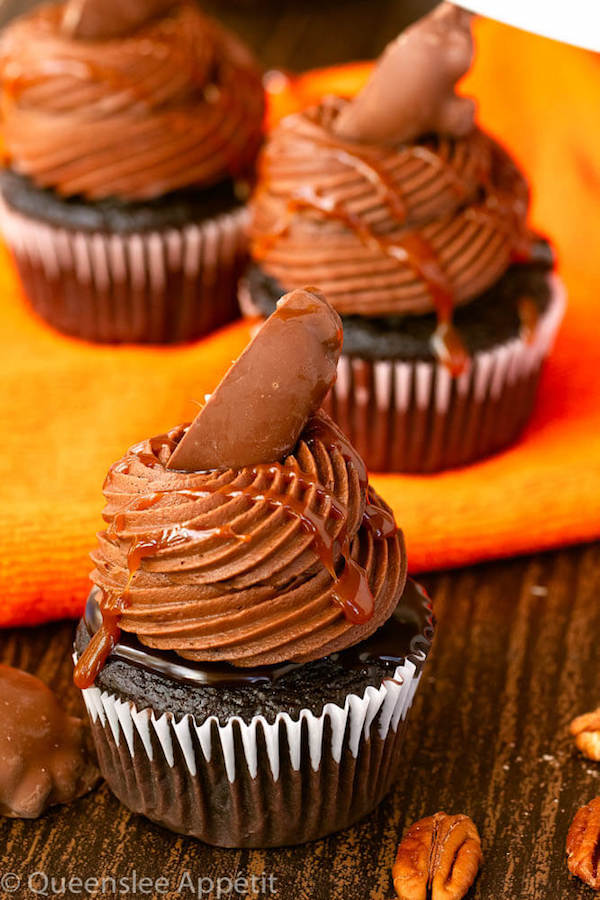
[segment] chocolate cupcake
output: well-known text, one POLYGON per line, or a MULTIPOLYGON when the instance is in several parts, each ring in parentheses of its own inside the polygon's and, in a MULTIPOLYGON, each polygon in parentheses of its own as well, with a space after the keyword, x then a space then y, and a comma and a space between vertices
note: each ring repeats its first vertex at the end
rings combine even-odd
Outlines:
POLYGON ((247 256, 244 203, 261 137, 264 98, 260 74, 248 51, 233 36, 202 14, 192 0, 109 0, 69 0, 44 6, 8 25, 0 42, 0 75, 5 167, 0 176, 2 230, 14 256, 26 294, 37 313, 61 331, 90 340, 113 342, 170 342, 194 339, 236 317, 236 283, 247 256))
POLYGON ((564 310, 564 292, 554 273, 550 244, 527 227, 529 194, 526 180, 502 146, 474 124, 472 100, 454 94, 454 83, 469 67, 472 51, 469 14, 445 3, 409 29, 386 50, 363 91, 352 100, 327 96, 318 106, 285 118, 273 131, 264 147, 250 225, 253 263, 240 289, 242 311, 251 316, 270 314, 281 292, 306 283, 320 284, 344 323, 344 348, 336 384, 325 405, 373 470, 430 472, 467 463, 503 448, 516 438, 531 414, 542 365, 550 349, 564 310))
POLYGON ((298 290, 285 297, 191 424, 135 446, 110 469, 105 484, 107 530, 99 535, 92 576, 95 585, 77 633, 75 682, 83 689, 103 775, 124 805, 171 829, 220 846, 271 846, 301 843, 346 827, 372 810, 390 788, 401 760, 405 722, 433 635, 431 606, 422 589, 406 580, 406 553, 392 512, 369 485, 364 464, 343 433, 318 406, 334 381, 342 340, 340 319, 320 294, 298 290))

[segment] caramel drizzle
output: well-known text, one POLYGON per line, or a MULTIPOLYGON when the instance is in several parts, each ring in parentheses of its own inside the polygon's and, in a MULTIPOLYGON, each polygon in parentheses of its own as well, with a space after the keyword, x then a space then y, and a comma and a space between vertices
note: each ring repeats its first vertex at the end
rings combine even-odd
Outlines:
POLYGON ((73 678, 76 686, 82 690, 92 686, 110 654, 118 642, 121 632, 120 626, 121 610, 107 608, 102 603, 102 625, 94 635, 84 652, 76 664, 73 678))
MULTIPOLYGON (((311 186, 305 185, 298 190, 288 203, 288 216, 274 232, 255 241, 255 255, 259 258, 266 256, 269 250, 288 230, 294 213, 301 209, 311 209, 330 219, 340 221, 356 234, 364 244, 374 246, 401 264, 408 264, 418 278, 426 284, 437 313, 438 325, 431 339, 433 354, 456 376, 465 371, 469 364, 469 354, 453 322, 454 300, 453 288, 433 247, 418 231, 406 231, 400 240, 392 240, 378 235, 357 215, 352 214, 344 205, 322 196, 311 186)), ((406 204, 398 195, 398 189, 383 170, 371 159, 355 150, 340 149, 324 136, 320 134, 320 144, 331 156, 364 177, 377 188, 380 196, 401 227, 406 221, 406 204)), ((493 185, 489 168, 479 165, 477 179, 485 188, 487 210, 478 210, 478 216, 492 217, 498 226, 502 226, 502 218, 497 212, 498 207, 513 209, 515 225, 520 221, 516 208, 517 200, 493 185)), ((445 174, 447 182, 460 200, 465 198, 465 186, 452 167, 445 165, 437 154, 424 145, 418 144, 403 148, 407 154, 424 160, 445 174)), ((512 261, 521 262, 530 260, 531 235, 526 228, 516 227, 512 230, 508 222, 505 231, 513 243, 512 261)))
POLYGON ((400 195, 393 182, 382 169, 371 160, 347 149, 330 148, 330 154, 341 163, 363 175, 378 191, 382 199, 399 222, 404 222, 407 217, 407 207, 400 195))
MULTIPOLYGON (((365 569, 351 557, 351 541, 344 524, 336 538, 331 534, 328 525, 331 520, 345 523, 348 509, 319 483, 296 467, 273 463, 250 467, 247 471, 256 479, 262 475, 281 478, 286 486, 297 484, 303 494, 314 492, 320 508, 328 503, 326 514, 309 508, 303 500, 289 496, 274 487, 263 489, 250 485, 238 488, 227 485, 198 490, 182 489, 165 490, 134 498, 128 509, 134 511, 149 509, 167 495, 178 495, 194 500, 221 494, 228 499, 246 497, 253 501, 263 501, 297 518, 303 530, 312 536, 310 546, 332 578, 332 598, 341 607, 345 617, 353 625, 366 624, 374 614, 374 600, 365 569), (336 561, 340 557, 343 561, 342 572, 336 573, 336 561)), ((157 535, 133 536, 127 552, 128 579, 125 590, 108 598, 103 591, 102 624, 76 665, 74 680, 77 686, 83 689, 92 685, 119 639, 121 614, 127 608, 129 588, 144 559, 196 537, 231 537, 247 542, 252 537, 236 533, 229 525, 203 530, 188 529, 184 524, 161 530, 157 535)), ((363 523, 377 540, 392 538, 397 529, 393 515, 375 502, 368 485, 367 473, 363 461, 341 434, 333 430, 321 419, 313 418, 302 437, 308 444, 317 439, 330 448, 337 448, 346 462, 355 468, 361 490, 367 494, 363 523)), ((131 450, 144 465, 161 467, 156 455, 165 446, 172 449, 174 441, 168 436, 152 440, 150 454, 141 445, 131 450)), ((125 527, 126 513, 116 515, 107 530, 107 536, 114 536, 125 527)), ((128 468, 125 464, 116 471, 127 473, 128 468)))
MULTIPOLYGON (((103 600, 101 604, 102 624, 76 666, 74 680, 77 687, 83 689, 92 685, 118 641, 121 633, 120 622, 122 614, 128 605, 130 586, 144 559, 155 556, 162 550, 171 548, 184 543, 191 539, 215 536, 230 536, 245 542, 250 540, 249 536, 235 533, 228 525, 204 530, 189 529, 185 526, 176 525, 161 531, 157 536, 138 535, 133 537, 127 552, 128 580, 125 588, 121 593, 108 596, 105 591, 101 591, 103 600)), ((147 509, 159 501, 161 497, 169 493, 186 493, 185 491, 171 492, 164 491, 152 494, 140 499, 136 498, 136 505, 128 507, 133 511, 147 509)), ((113 521, 107 532, 107 537, 115 534, 124 526, 125 514, 121 512, 113 521)))
POLYGON ((320 196, 312 187, 304 186, 288 203, 290 214, 302 208, 317 210, 327 218, 341 221, 348 227, 367 245, 373 245, 401 264, 406 262, 417 276, 427 284, 438 318, 438 326, 432 338, 432 349, 439 360, 449 368, 452 375, 458 375, 467 369, 469 357, 458 332, 452 324, 454 301, 451 285, 430 243, 418 231, 406 231, 399 241, 375 234, 363 221, 340 204, 320 196))
MULTIPOLYGON (((432 348, 437 358, 456 376, 467 370, 469 355, 452 321, 454 299, 452 287, 432 246, 419 232, 407 230, 400 240, 377 235, 359 216, 354 214, 343 205, 320 195, 312 186, 304 185, 288 201, 288 218, 273 234, 255 244, 255 254, 259 257, 266 255, 271 246, 288 230, 293 214, 302 208, 317 211, 326 218, 343 222, 366 246, 374 246, 400 264, 407 263, 416 275, 427 285, 438 316, 438 327, 432 337, 432 348)), ((360 154, 327 146, 331 156, 365 177, 378 189, 382 199, 400 226, 406 221, 407 210, 395 186, 384 171, 371 160, 360 154)), ((435 154, 420 147, 406 148, 409 153, 430 160, 434 159, 441 170, 443 164, 435 154)), ((464 188, 457 177, 450 181, 458 197, 464 195, 464 188)))
POLYGON ((521 323, 521 336, 525 343, 530 345, 534 342, 537 332, 540 316, 538 307, 534 299, 528 296, 524 296, 519 299, 517 307, 519 316, 521 323))

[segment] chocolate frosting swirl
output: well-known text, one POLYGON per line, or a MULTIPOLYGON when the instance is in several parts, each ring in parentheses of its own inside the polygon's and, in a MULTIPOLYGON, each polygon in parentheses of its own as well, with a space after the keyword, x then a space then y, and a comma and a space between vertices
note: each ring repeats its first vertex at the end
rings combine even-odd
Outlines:
POLYGON ((129 36, 95 41, 73 38, 61 26, 65 4, 48 4, 15 21, 5 30, 0 45, 0 73, 4 144, 10 166, 42 187, 51 188, 64 196, 81 195, 92 200, 112 196, 127 200, 147 199, 190 186, 208 186, 227 177, 246 174, 254 162, 260 143, 264 100, 260 74, 250 54, 235 37, 201 14, 194 3, 183 0, 164 16, 148 22, 129 36))
POLYGON ((252 202, 252 252, 263 268, 287 290, 305 283, 317 283, 339 313, 347 315, 379 316, 429 313, 436 308, 441 322, 450 322, 453 305, 466 303, 494 283, 516 257, 527 252, 530 237, 525 222, 529 202, 527 182, 502 147, 478 128, 459 138, 431 134, 407 143, 358 143, 345 140, 334 132, 334 122, 349 101, 329 96, 318 106, 286 118, 272 132, 261 154, 259 184, 252 202))
POLYGON ((310 661, 354 644, 371 634, 388 618, 399 600, 406 579, 406 559, 401 533, 397 530, 391 511, 368 485, 364 464, 340 430, 322 411, 309 420, 293 453, 279 463, 203 472, 182 472, 167 468, 168 460, 186 430, 182 427, 135 446, 110 469, 104 486, 106 531, 99 534, 92 580, 99 588, 106 630, 115 616, 120 629, 135 633, 146 646, 173 651, 190 660, 225 661, 241 666, 267 665, 285 660, 310 661))

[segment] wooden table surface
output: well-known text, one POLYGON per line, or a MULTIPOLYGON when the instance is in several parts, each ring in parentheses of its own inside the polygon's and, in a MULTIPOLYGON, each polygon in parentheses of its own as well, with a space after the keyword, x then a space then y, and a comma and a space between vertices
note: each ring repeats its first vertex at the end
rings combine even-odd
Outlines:
MULTIPOLYGON (((469 900, 577 900, 594 894, 569 875, 564 860, 565 836, 575 809, 600 793, 600 767, 577 756, 567 731, 570 718, 600 702, 600 675, 597 637, 600 632, 600 544, 425 578, 434 599, 439 631, 411 717, 404 764, 393 793, 366 821, 340 835, 303 847, 265 851, 216 850, 190 839, 179 838, 126 811, 105 787, 67 807, 56 809, 37 822, 0 820, 0 873, 14 872, 24 881, 38 870, 57 877, 165 877, 173 888, 164 896, 183 899, 194 895, 177 889, 184 874, 214 879, 237 875, 273 875, 278 900, 383 900, 393 897, 390 868, 399 836, 408 823, 439 810, 470 813, 482 832, 485 862, 469 900)), ((59 692, 73 712, 82 706, 71 680, 70 651, 73 627, 69 622, 48 627, 0 634, 0 659, 35 673, 59 692)), ((268 890, 236 896, 270 897, 268 890)), ((11 896, 33 897, 25 887, 11 896)))
MULTIPOLYGON (((0 820, 0 900, 35 896, 26 879, 37 871, 57 879, 55 895, 62 877, 165 877, 171 886, 164 897, 194 897, 189 889, 176 890, 185 872, 193 879, 272 875, 279 900, 377 900, 394 896, 389 871, 399 836, 408 822, 441 809, 471 814, 481 831, 486 859, 470 900, 574 900, 594 894, 569 876, 564 860, 565 835, 575 810, 600 792, 600 767, 577 757, 566 730, 571 717, 600 704, 600 677, 597 636, 600 632, 600 545, 487 565, 425 579, 433 595, 438 621, 438 636, 412 715, 402 771, 392 794, 370 818, 343 834, 300 848, 269 851, 224 851, 176 837, 127 812, 104 787, 69 807, 56 809, 37 822, 0 820), (15 891, 1 879, 11 872, 22 881, 15 891)), ((290 2, 212 2, 205 4, 245 36, 266 65, 295 69, 372 56, 421 8, 433 5, 425 2, 290 2)), ((0 660, 33 672, 58 691, 71 711, 84 710, 71 681, 72 622, 41 628, 0 633, 0 660)), ((0 20, 27 6, 27 0, 6 0, 0 10, 0 20)), ((271 896, 268 889, 235 896, 271 896)), ((44 887, 40 876, 32 880, 32 888, 44 887)))

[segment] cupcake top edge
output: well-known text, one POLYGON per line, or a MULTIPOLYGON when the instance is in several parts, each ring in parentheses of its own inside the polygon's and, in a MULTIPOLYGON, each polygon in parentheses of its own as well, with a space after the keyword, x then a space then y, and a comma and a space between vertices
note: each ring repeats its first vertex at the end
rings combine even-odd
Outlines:
POLYGON ((150 199, 188 188, 210 186, 224 180, 249 179, 261 143, 264 97, 260 69, 242 42, 204 14, 189 0, 153 2, 147 6, 133 0, 124 5, 90 0, 82 3, 72 2, 46 4, 10 23, 0 37, 0 96, 6 164, 41 188, 50 188, 62 197, 80 197, 91 202, 110 197, 126 202, 150 199))
POLYGON ((98 535, 92 580, 98 588, 103 621, 77 665, 75 680, 79 687, 90 687, 122 631, 133 633, 146 647, 174 651, 189 660, 225 662, 244 667, 316 659, 354 645, 374 632, 393 613, 406 580, 406 552, 392 511, 370 486, 364 463, 338 426, 318 407, 333 383, 343 337, 339 317, 320 293, 311 288, 288 294, 225 376, 192 424, 136 445, 110 468, 104 485, 106 529, 98 535))
MULTIPOLYGON (((315 661, 304 663, 284 662, 278 665, 240 668, 224 663, 186 660, 172 652, 143 647, 134 635, 122 632, 111 656, 98 677, 96 685, 103 692, 131 701, 138 711, 150 707, 157 717, 168 711, 178 720, 188 714, 193 715, 198 726, 214 716, 222 726, 233 717, 240 717, 248 724, 259 715, 272 724, 284 708, 295 722, 301 718, 304 709, 316 716, 322 715, 326 705, 334 704, 343 709, 350 693, 361 699, 369 686, 378 690, 389 678, 404 683, 414 666, 413 678, 419 678, 433 641, 435 625, 431 602, 422 586, 408 578, 399 603, 392 615, 380 629, 357 645, 315 661)), ((77 629, 75 647, 77 655, 81 655, 103 621, 96 600, 98 589, 93 587, 88 598, 84 615, 77 629)))

